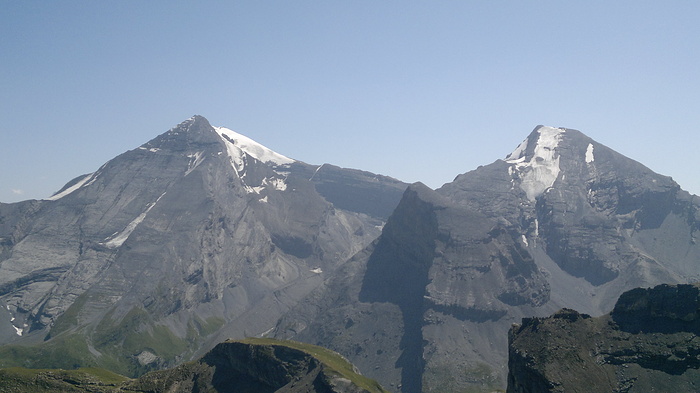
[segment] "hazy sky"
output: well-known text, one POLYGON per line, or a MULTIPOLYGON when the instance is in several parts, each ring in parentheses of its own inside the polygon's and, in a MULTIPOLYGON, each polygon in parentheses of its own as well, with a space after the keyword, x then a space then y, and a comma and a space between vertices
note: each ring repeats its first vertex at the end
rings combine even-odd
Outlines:
POLYGON ((434 188, 469 170, 505 157, 539 124, 573 128, 663 174, 671 176, 685 189, 700 195, 700 2, 694 1, 222 1, 0 1, 0 202, 47 197, 76 176, 91 172, 116 155, 140 145, 195 114, 205 115, 213 125, 229 127, 287 156, 313 164, 329 163, 385 174, 408 182, 421 181, 434 188))

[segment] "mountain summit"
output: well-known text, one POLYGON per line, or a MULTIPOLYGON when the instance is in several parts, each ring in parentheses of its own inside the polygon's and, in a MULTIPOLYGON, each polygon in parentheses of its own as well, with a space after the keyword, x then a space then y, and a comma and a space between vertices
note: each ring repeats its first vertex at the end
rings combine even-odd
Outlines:
POLYGON ((506 389, 507 330, 524 317, 547 316, 566 306, 595 316, 609 312, 623 291, 665 283, 687 283, 700 278, 700 199, 685 192, 669 177, 659 175, 573 129, 538 126, 514 151, 502 159, 456 177, 454 181, 434 191, 418 183, 410 186, 385 226, 380 237, 331 276, 278 323, 275 336, 303 340, 336 350, 385 386, 405 392, 449 392, 506 389))
MULTIPOLYGON (((556 149, 566 130, 559 128, 540 126, 506 158, 506 162, 513 164, 512 169, 509 170, 514 177, 519 179, 520 187, 526 194, 529 200, 533 201, 555 183, 561 170, 559 162, 560 158, 556 149)), ((593 161, 592 154, 589 161, 593 161)))
POLYGON ((69 368, 78 365, 101 365, 129 376, 175 364, 203 353, 224 339, 260 335, 274 327, 279 317, 351 256, 374 241, 407 185, 385 176, 327 165, 310 165, 275 152, 246 137, 225 128, 212 127, 206 119, 196 115, 150 141, 107 162, 93 173, 75 178, 49 199, 0 205, 0 343, 21 346, 0 348, 0 365, 22 365, 69 368))

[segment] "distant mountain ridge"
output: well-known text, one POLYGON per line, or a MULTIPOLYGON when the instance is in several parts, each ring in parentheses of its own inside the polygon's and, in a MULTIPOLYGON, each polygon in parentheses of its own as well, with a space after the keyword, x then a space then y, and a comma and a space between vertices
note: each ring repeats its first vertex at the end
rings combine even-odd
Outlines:
POLYGON ((507 333, 510 326, 525 317, 547 316, 566 306, 596 316, 610 311, 619 295, 627 289, 667 283, 693 282, 700 277, 700 247, 697 243, 700 227, 700 199, 682 190, 670 177, 662 176, 600 144, 576 130, 539 126, 506 158, 461 175, 434 192, 420 183, 411 185, 384 228, 381 237, 344 266, 279 321, 274 335, 311 342, 340 352, 384 385, 405 392, 455 392, 506 388, 507 333))

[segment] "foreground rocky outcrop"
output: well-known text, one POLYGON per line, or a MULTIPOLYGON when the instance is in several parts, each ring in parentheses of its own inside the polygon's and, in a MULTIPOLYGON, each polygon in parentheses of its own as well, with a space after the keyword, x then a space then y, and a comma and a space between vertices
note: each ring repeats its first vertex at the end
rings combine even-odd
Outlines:
POLYGON ((700 382, 700 284, 684 285, 662 285, 649 289, 633 289, 622 295, 611 313, 596 318, 565 308, 548 318, 524 318, 521 325, 514 325, 509 334, 509 358, 508 393, 575 392, 697 392, 700 382))
POLYGON ((355 368, 337 353, 306 344, 260 339, 256 339, 243 341, 228 341, 218 345, 198 361, 184 364, 173 369, 153 372, 125 385, 123 389, 141 392, 199 392, 206 391, 246 393, 379 393, 387 392, 377 383, 360 375, 355 368))
POLYGON ((281 342, 270 340, 247 340, 222 342, 199 360, 181 365, 172 369, 152 372, 133 380, 98 369, 67 370, 46 370, 10 369, 0 370, 0 391, 17 393, 88 392, 183 393, 187 392, 286 393, 382 393, 386 392, 379 384, 358 374, 355 368, 338 354, 319 347, 291 342, 281 342))

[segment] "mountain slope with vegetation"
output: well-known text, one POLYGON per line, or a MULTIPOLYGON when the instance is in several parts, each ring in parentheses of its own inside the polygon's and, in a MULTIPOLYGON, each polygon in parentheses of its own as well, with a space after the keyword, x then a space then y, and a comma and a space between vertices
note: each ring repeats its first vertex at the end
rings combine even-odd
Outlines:
POLYGON ((53 393, 64 392, 87 393, 129 392, 138 393, 210 392, 263 393, 389 393, 376 382, 359 374, 356 368, 337 353, 312 345, 293 342, 284 342, 268 339, 247 339, 240 341, 228 341, 218 345, 199 360, 186 363, 171 369, 150 372, 137 379, 131 379, 101 369, 49 370, 18 368, 0 369, 0 391, 7 393, 53 393))

